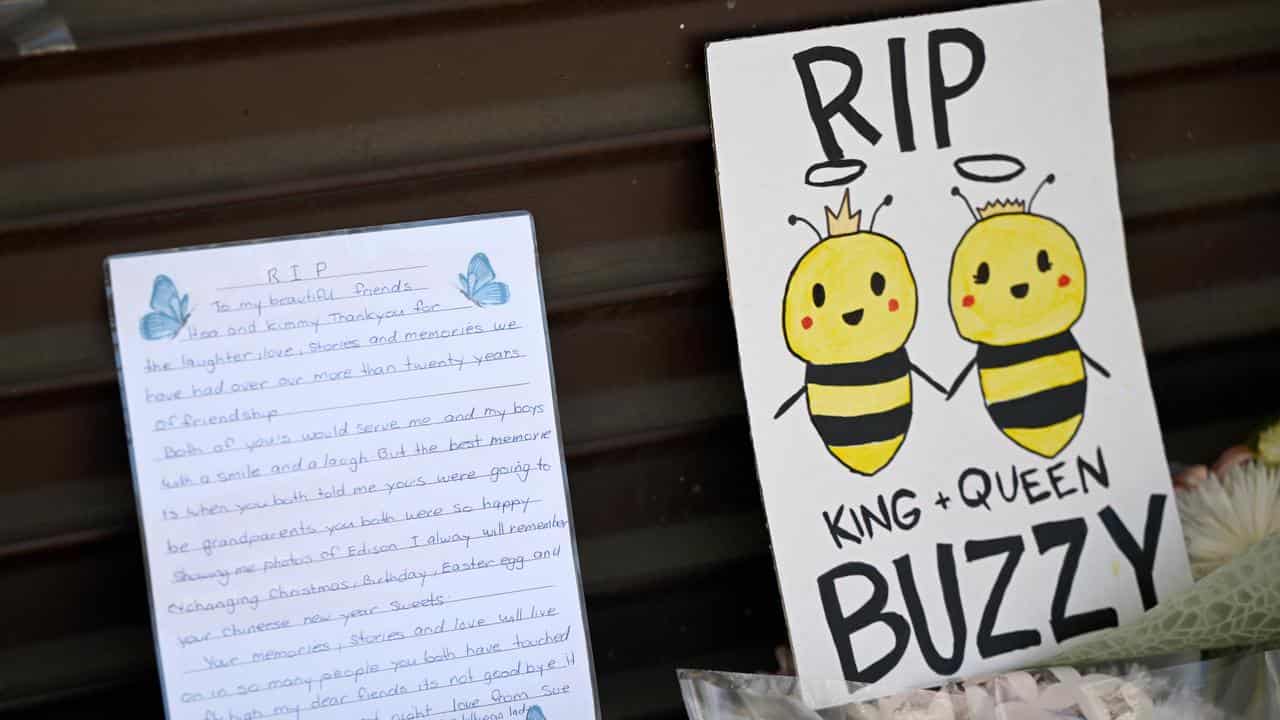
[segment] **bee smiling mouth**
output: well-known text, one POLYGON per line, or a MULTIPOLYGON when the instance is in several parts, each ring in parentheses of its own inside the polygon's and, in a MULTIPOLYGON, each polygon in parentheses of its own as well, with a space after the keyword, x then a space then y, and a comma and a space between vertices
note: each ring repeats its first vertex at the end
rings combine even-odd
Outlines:
POLYGON ((863 316, 863 309, 859 309, 857 310, 845 313, 841 316, 845 323, 851 326, 855 326, 859 324, 863 316))
POLYGON ((1014 298, 1021 299, 1027 297, 1029 290, 1029 283, 1019 283, 1021 284, 1012 285, 1009 289, 1014 298))

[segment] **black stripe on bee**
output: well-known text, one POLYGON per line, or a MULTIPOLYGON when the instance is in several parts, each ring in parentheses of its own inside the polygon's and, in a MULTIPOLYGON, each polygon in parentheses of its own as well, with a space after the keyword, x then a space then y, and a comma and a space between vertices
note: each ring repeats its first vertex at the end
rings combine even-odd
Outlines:
POLYGON ((996 346, 980 344, 977 349, 977 364, 979 368, 990 368, 1005 367, 1072 350, 1078 350, 1079 346, 1071 333, 1067 331, 1050 337, 1012 346, 996 346))
POLYGON ((1034 428, 1045 427, 1066 420, 1083 412, 1085 401, 1085 382, 1081 380, 1074 383, 1041 391, 1023 397, 990 404, 988 409, 995 424, 1001 428, 1034 428))
POLYGON ((867 361, 841 364, 823 365, 809 364, 806 370, 806 383, 833 386, 852 386, 871 385, 898 379, 909 372, 910 365, 905 346, 895 351, 867 361))
POLYGON ((892 410, 867 415, 842 417, 838 416, 814 415, 810 417, 820 436, 827 445, 839 447, 889 440, 904 434, 908 428, 911 417, 911 404, 906 404, 892 410))

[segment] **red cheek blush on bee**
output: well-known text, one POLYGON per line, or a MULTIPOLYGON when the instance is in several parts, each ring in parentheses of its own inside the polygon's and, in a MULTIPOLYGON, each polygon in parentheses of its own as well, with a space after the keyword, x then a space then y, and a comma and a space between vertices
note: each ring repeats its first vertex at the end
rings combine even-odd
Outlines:
POLYGON ((974 304, 975 300, 972 295, 965 295, 962 300, 962 305, 965 307, 970 307, 974 304))
POLYGON ((811 328, 813 324, 812 318, 808 316, 804 316, 801 320, 802 327, 806 330, 811 328))
POLYGON ((895 298, 889 300, 888 309, 891 312, 897 312, 900 306, 898 300, 895 298))
POLYGON ((1071 280, 1069 276, 1064 274, 1058 278, 1057 283, 1059 287, 1065 287, 1070 284, 1071 280))

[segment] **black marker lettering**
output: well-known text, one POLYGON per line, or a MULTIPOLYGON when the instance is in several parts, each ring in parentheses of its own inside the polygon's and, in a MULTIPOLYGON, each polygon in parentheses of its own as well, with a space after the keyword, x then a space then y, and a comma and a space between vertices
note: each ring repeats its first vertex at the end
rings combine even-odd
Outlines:
POLYGON ((936 547, 938 569, 942 595, 949 623, 952 640, 952 649, 949 657, 944 657, 937 651, 915 580, 909 555, 903 555, 894 561, 905 602, 918 645, 927 665, 937 674, 946 676, 955 674, 963 663, 967 633, 952 545, 939 543, 936 547))
POLYGON ((980 621, 977 639, 979 654, 983 659, 1041 644, 1042 639, 1038 631, 1031 629, 1023 629, 994 635, 994 629, 1002 602, 1018 563, 1025 548, 1022 536, 1014 535, 992 539, 968 541, 965 546, 966 559, 970 562, 998 555, 1006 556, 994 582, 980 621))
POLYGON ((1042 555, 1054 548, 1062 545, 1066 546, 1051 605, 1050 624, 1056 640, 1060 643, 1083 634, 1118 625, 1118 616, 1115 609, 1108 607, 1067 616, 1067 607, 1087 533, 1087 525, 1083 518, 1073 518, 1068 520, 1044 523, 1033 526, 1032 530, 1039 550, 1042 555))
POLYGON ((984 45, 981 39, 969 30, 960 27, 931 31, 928 36, 930 91, 936 141, 939 149, 951 146, 951 138, 946 103, 967 92, 975 85, 984 69, 986 57, 984 45), (942 47, 947 44, 960 45, 966 49, 970 56, 970 67, 964 78, 951 86, 946 83, 942 66, 942 47))
POLYGON ((1109 488, 1110 484, 1109 477, 1102 452, 1101 447, 1098 447, 1096 452, 1097 460, 1097 466, 1091 465, 1082 457, 1077 457, 1077 468, 1081 481, 1081 485, 1085 493, 1089 492, 1088 484, 1085 481, 1085 475, 1092 477, 1098 484, 1105 488, 1109 488))
POLYGON ((1143 536, 1143 546, 1138 544, 1111 506, 1103 507, 1099 515, 1112 539, 1131 564, 1137 581, 1144 609, 1148 610, 1155 606, 1158 601, 1154 581, 1154 564, 1161 529, 1166 496, 1162 494, 1153 494, 1149 500, 1143 536))
POLYGON ((895 120, 900 149, 905 153, 916 149, 911 111, 907 89, 905 45, 905 38, 897 37, 889 39, 888 43, 890 58, 890 72, 895 120))
POLYGON ((881 679, 896 666, 905 652, 911 628, 901 614, 885 610, 888 594, 888 585, 882 574, 870 564, 859 562, 849 562, 838 566, 818 577, 817 583, 826 621, 834 643, 844 676, 848 682, 872 683, 881 679), (894 646, 882 657, 864 668, 859 668, 853 652, 853 633, 878 623, 884 624, 894 635, 894 646), (843 615, 836 585, 838 579, 864 577, 873 584, 871 597, 851 614, 843 615))
POLYGON ((831 121, 839 114, 871 145, 877 144, 882 134, 851 105, 859 90, 863 75, 862 64, 856 54, 844 48, 832 46, 817 46, 796 54, 793 59, 800 78, 808 110, 824 152, 828 160, 843 159, 845 155, 836 137, 831 121), (816 62, 836 62, 846 67, 850 74, 845 87, 827 103, 823 103, 812 67, 816 62))

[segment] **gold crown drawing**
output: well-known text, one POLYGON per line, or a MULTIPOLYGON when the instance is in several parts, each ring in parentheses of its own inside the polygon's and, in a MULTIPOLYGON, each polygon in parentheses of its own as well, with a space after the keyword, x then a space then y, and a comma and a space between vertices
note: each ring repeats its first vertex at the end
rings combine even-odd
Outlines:
POLYGON ((984 219, 992 216, 1004 214, 1017 214, 1026 212, 1026 203, 1022 200, 1009 199, 1001 200, 989 201, 986 205, 976 209, 980 219, 984 219))
POLYGON ((846 189, 843 195, 841 204, 838 210, 833 212, 829 207, 825 208, 828 233, 828 237, 832 237, 856 233, 860 231, 861 210, 850 214, 850 191, 846 189))

